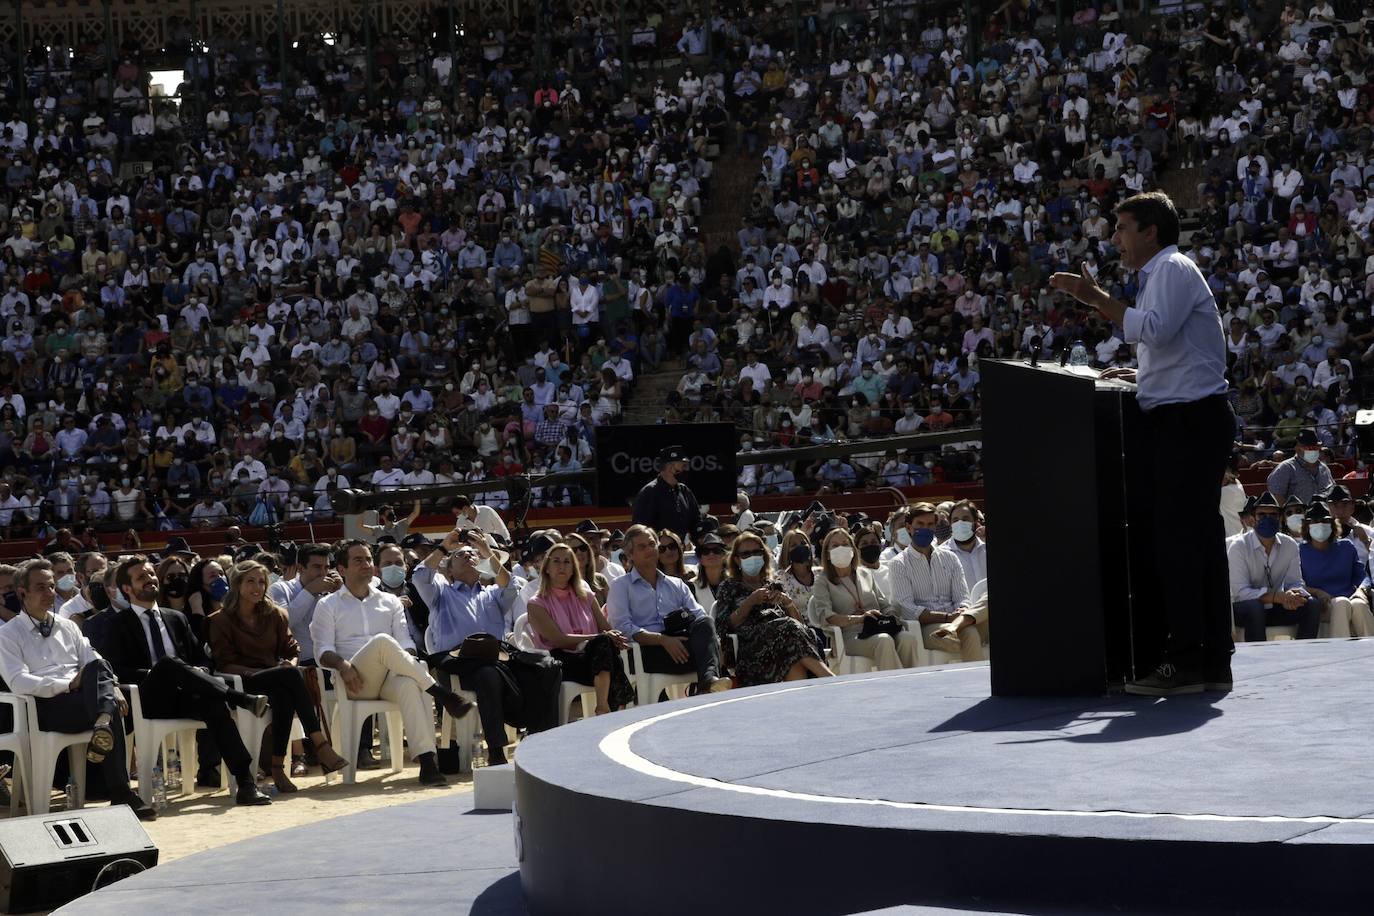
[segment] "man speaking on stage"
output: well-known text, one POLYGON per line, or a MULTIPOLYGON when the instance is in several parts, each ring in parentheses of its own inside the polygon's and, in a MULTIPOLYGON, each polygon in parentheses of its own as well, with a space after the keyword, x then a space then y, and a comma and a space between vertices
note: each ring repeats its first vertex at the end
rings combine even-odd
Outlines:
POLYGON ((1231 689, 1232 624, 1224 524, 1218 509, 1219 489, 1234 440, 1235 420, 1227 395, 1225 335, 1212 292, 1194 262, 1178 250, 1179 216, 1169 196, 1155 191, 1132 196, 1116 206, 1117 225, 1111 240, 1125 266, 1139 271, 1139 289, 1133 306, 1110 297, 1082 265, 1080 274, 1058 272, 1049 283, 1096 310, 1124 331, 1124 341, 1137 345, 1138 370, 1109 369, 1102 376, 1137 382, 1137 400, 1147 420, 1155 518, 1155 547, 1168 631, 1163 660, 1152 674, 1126 684, 1126 692, 1150 697, 1231 689), (1177 524, 1180 507, 1188 521, 1177 524))

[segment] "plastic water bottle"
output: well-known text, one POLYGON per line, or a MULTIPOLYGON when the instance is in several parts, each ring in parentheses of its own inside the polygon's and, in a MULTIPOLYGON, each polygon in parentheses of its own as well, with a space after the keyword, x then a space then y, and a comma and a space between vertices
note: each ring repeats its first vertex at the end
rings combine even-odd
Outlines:
POLYGON ((167 794, 163 771, 161 766, 155 766, 152 773, 153 799, 153 809, 160 812, 166 809, 167 805, 167 794))
POLYGON ((471 768, 474 770, 480 767, 485 767, 487 763, 484 741, 480 738, 476 738, 473 742, 470 755, 471 763, 471 768))
POLYGON ((70 811, 75 811, 78 807, 78 794, 74 778, 74 776, 69 774, 65 787, 65 810, 70 811))
POLYGON ((165 784, 180 787, 182 784, 182 770, 179 758, 179 754, 176 751, 169 749, 166 758, 167 766, 165 776, 165 784))
POLYGON ((1086 347, 1081 340, 1077 340, 1072 348, 1069 361, 1071 365, 1088 365, 1089 361, 1086 347))

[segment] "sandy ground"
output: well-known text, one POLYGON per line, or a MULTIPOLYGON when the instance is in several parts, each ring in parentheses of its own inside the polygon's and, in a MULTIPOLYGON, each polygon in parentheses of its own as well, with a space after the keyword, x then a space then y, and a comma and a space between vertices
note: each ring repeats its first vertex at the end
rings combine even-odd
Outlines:
MULTIPOLYGON (((423 788, 418 781, 418 766, 411 764, 401 773, 392 775, 389 768, 359 771, 357 783, 345 786, 336 776, 328 786, 318 772, 292 780, 301 791, 288 795, 276 795, 271 806, 237 807, 230 792, 197 790, 192 795, 169 794, 169 806, 156 820, 143 825, 159 849, 159 862, 166 862, 231 843, 298 826, 397 804, 419 801, 442 793, 471 792, 471 775, 448 775, 448 788, 423 788)), ((60 796, 53 795, 53 810, 61 809, 60 796)), ((267 790, 268 781, 259 783, 267 790)), ((107 804, 100 800, 92 805, 107 804)))

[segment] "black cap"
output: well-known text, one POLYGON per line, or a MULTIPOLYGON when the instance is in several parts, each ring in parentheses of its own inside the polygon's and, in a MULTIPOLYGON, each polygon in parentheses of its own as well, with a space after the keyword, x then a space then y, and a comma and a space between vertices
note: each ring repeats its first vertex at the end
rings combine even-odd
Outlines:
POLYGON ((434 546, 434 542, 429 539, 428 536, 421 532, 413 532, 405 536, 400 542, 400 546, 407 549, 411 549, 434 546))
POLYGON ((1348 488, 1341 484, 1337 483, 1327 490, 1321 497, 1328 502, 1336 502, 1351 501, 1353 498, 1348 488))
POLYGON ((619 544, 623 542, 625 536, 623 530, 617 529, 610 533, 609 540, 608 538, 610 544, 619 544))
POLYGON ((1253 496, 1249 496, 1241 510, 1240 514, 1244 515, 1253 513, 1257 503, 1257 497, 1253 496))
POLYGON ((1331 516, 1326 506, 1321 501, 1314 501, 1310 508, 1308 508, 1305 514, 1305 518, 1310 521, 1330 520, 1331 516))
POLYGON ((704 535, 697 543, 698 550, 703 547, 714 546, 724 547, 724 540, 713 531, 704 535))
POLYGON ((1295 507, 1298 508, 1305 508, 1306 503, 1295 495, 1290 495, 1283 505, 1283 509, 1287 510, 1295 507))
POLYGON ((162 556, 170 556, 178 554, 190 554, 194 555, 196 552, 190 548, 184 537, 179 536, 175 536, 168 539, 167 543, 162 552, 162 556))
POLYGON ((532 536, 527 542, 522 553, 522 559, 531 560, 541 556, 557 543, 555 539, 544 533, 540 532, 532 536))
POLYGON ((398 542, 394 535, 388 534, 377 537, 376 543, 378 545, 396 545, 398 542))
POLYGON ((582 535, 605 535, 609 533, 605 529, 601 529, 593 519, 585 519, 575 527, 575 532, 582 535))
POLYGON ((1256 499, 1254 507, 1257 511, 1260 508, 1270 508, 1277 509, 1281 508, 1276 496, 1270 491, 1266 490, 1256 499))
POLYGON ((659 463, 666 463, 678 461, 687 461, 688 457, 684 449, 681 445, 672 445, 662 449, 659 453, 658 457, 659 463))
POLYGON ((1317 446, 1321 444, 1314 430, 1309 428, 1305 428, 1298 433, 1297 441, 1299 445, 1317 446))

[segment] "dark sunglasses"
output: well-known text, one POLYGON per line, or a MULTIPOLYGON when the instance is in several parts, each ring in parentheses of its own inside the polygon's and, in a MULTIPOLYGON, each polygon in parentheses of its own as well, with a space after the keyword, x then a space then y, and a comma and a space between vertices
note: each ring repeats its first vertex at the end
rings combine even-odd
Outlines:
POLYGON ((725 552, 725 548, 721 547, 707 547, 705 548, 699 548, 697 552, 699 556, 714 556, 723 555, 725 552))
POLYGON ((672 551, 679 551, 677 545, 671 543, 659 544, 658 551, 661 553, 672 551))

